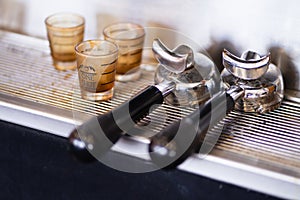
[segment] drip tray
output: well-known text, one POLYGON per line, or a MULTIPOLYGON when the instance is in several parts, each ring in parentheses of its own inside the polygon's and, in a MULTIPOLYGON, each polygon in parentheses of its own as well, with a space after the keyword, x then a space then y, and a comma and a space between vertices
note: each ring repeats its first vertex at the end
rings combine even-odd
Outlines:
MULTIPOLYGON (((139 81, 126 83, 116 83, 115 94, 112 100, 99 103, 92 102, 81 99, 78 87, 77 71, 56 71, 53 66, 47 41, 4 31, 0 31, 0 49, 1 53, 0 60, 0 119, 48 132, 63 137, 68 137, 73 129, 87 119, 95 115, 102 114, 121 104, 144 87, 153 83, 153 79, 155 64, 144 60, 142 77, 139 81)), ((236 112, 232 112, 222 121, 210 130, 210 135, 223 131, 212 152, 204 158, 196 154, 180 165, 179 169, 268 194, 283 198, 296 199, 300 197, 300 103, 286 99, 280 108, 272 112, 263 115, 236 112)), ((173 121, 181 118, 190 113, 193 109, 188 109, 162 105, 148 117, 144 119, 145 123, 151 121, 150 131, 154 134, 173 121), (154 120, 161 118, 161 113, 167 113, 169 120, 154 120)), ((124 136, 114 147, 114 151, 142 159, 149 160, 147 153, 147 141, 124 136)))

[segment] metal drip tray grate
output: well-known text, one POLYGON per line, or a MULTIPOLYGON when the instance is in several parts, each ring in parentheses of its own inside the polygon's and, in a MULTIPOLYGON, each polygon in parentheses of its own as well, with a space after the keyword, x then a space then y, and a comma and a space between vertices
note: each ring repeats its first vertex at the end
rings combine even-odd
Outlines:
MULTIPOLYGON (((262 115, 245 113, 231 112, 223 121, 222 125, 224 125, 222 134, 218 142, 217 149, 228 151, 239 154, 244 154, 249 157, 258 158, 269 162, 273 162, 277 165, 284 165, 281 167, 286 169, 291 168, 295 168, 300 174, 300 122, 299 124, 300 116, 300 106, 297 104, 289 102, 284 102, 280 109, 262 115)), ((214 128, 218 130, 218 127, 214 128)))
MULTIPOLYGON (((91 102, 81 99, 78 87, 77 71, 56 71, 53 66, 47 41, 4 31, 0 31, 0 110, 0 119, 35 128, 65 137, 69 135, 75 124, 81 124, 83 119, 76 119, 76 113, 86 117, 106 112, 119 105, 141 89, 153 82, 153 71, 143 70, 142 78, 138 81, 126 83, 117 83, 115 89, 115 95, 112 100, 100 103, 91 102)), ((272 112, 260 115, 232 112, 209 132, 213 133, 222 130, 222 133, 213 151, 202 160, 196 155, 189 159, 178 168, 206 176, 285 198, 299 198, 300 194, 300 104, 285 100, 280 108, 272 112)), ((158 131, 167 124, 190 113, 193 109, 185 109, 164 105, 150 115, 152 123, 150 127, 154 132, 158 131), (160 118, 162 112, 168 114, 168 120, 163 122, 154 119, 160 118)))

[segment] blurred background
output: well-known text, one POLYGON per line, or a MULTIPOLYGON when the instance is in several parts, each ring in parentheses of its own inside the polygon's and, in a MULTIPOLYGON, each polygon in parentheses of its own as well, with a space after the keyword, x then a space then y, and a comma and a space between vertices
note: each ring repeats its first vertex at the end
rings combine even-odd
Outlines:
POLYGON ((86 38, 92 38, 97 37, 101 34, 103 27, 113 22, 126 21, 134 21, 146 27, 164 27, 174 29, 185 34, 205 46, 210 44, 215 40, 228 39, 241 48, 254 48, 258 50, 263 50, 268 45, 278 43, 283 45, 296 44, 300 40, 298 36, 300 15, 298 11, 299 6, 299 2, 295 0, 280 1, 278 0, 266 0, 262 1, 256 0, 247 1, 231 0, 225 2, 218 0, 187 0, 185 1, 175 0, 171 2, 164 0, 141 1, 133 0, 118 0, 110 1, 88 0, 77 0, 76 2, 69 0, 53 0, 49 1, 29 0, 0 0, 0 27, 14 31, 20 32, 34 36, 45 38, 46 34, 44 24, 44 19, 49 15, 58 12, 64 12, 66 11, 79 13, 87 19, 86 24, 86 38))

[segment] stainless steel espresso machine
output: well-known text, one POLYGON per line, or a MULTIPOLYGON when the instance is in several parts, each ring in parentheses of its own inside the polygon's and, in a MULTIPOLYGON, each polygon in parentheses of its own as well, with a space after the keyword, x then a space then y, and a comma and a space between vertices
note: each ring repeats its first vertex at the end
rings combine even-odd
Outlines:
MULTIPOLYGON (((238 94, 244 97, 234 98, 230 109, 226 110, 227 103, 217 108, 225 111, 217 118, 209 117, 204 136, 197 136, 197 131, 191 136, 208 143, 207 149, 191 140, 183 152, 184 158, 174 166, 178 170, 220 181, 276 197, 287 199, 300 199, 300 193, 300 38, 300 15, 297 9, 300 4, 296 1, 260 1, 256 0, 242 2, 235 0, 221 2, 217 1, 155 1, 147 2, 128 0, 119 0, 111 2, 89 1, 63 2, 56 0, 49 1, 1 0, 0 5, 0 120, 39 130, 56 137, 68 139, 73 137, 73 145, 89 150, 95 160, 119 171, 133 173, 144 173, 167 169, 168 164, 154 164, 166 155, 175 160, 176 146, 182 144, 169 142, 176 137, 171 126, 177 123, 189 122, 189 116, 196 111, 197 125, 201 123, 202 109, 221 92, 223 100, 227 98, 225 93, 238 94), (57 71, 53 65, 44 20, 51 14, 61 12, 80 13, 85 19, 84 40, 97 39, 104 39, 103 29, 111 24, 127 21, 141 24, 146 31, 141 64, 140 63, 141 77, 137 80, 124 82, 116 81, 114 87, 114 96, 108 101, 92 101, 81 98, 77 69, 57 71), (116 125, 123 123, 117 136, 110 132, 106 134, 111 141, 101 152, 111 151, 108 157, 95 155, 96 141, 101 140, 96 131, 92 136, 86 133, 73 136, 75 130, 79 130, 86 122, 101 118, 109 113, 113 116, 117 109, 142 93, 143 88, 154 88, 155 101, 146 95, 135 101, 140 105, 148 102, 147 108, 138 110, 137 118, 125 114, 129 121, 115 117, 116 125), (114 158, 114 155, 132 157, 148 164, 139 168, 114 158), (172 130, 170 134, 166 135, 167 130, 172 130), (149 153, 156 151, 156 156, 149 153), (242 93, 234 86, 238 86, 242 93)), ((185 125, 186 130, 195 128, 193 123, 185 125)), ((176 136, 184 138, 188 131, 184 131, 176 136)), ((111 127, 111 121, 105 121, 105 125, 111 127)), ((214 100, 216 105, 223 101, 214 100)), ((138 109, 132 105, 132 110, 138 109)))

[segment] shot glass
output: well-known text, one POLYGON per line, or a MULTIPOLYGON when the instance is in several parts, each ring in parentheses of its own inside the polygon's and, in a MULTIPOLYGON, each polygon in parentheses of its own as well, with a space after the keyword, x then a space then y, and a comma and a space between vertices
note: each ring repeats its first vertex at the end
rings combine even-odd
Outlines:
POLYGON ((54 67, 58 70, 71 70, 76 69, 76 54, 74 49, 75 45, 83 41, 84 34, 85 20, 82 16, 76 14, 68 13, 60 13, 49 16, 45 19, 45 23, 47 30, 47 34, 50 46, 51 54, 53 59, 53 63, 54 67))
POLYGON ((95 101, 99 101, 111 99, 113 96, 113 91, 115 79, 115 74, 118 57, 118 46, 114 43, 109 41, 101 40, 88 40, 80 43, 76 45, 75 49, 77 57, 77 65, 79 81, 81 91, 81 95, 83 99, 95 101))
POLYGON ((141 75, 140 66, 142 59, 142 54, 145 35, 145 31, 143 27, 137 24, 129 23, 116 23, 118 24, 113 24, 103 29, 103 33, 105 40, 113 41, 118 45, 119 49, 119 56, 116 69, 116 80, 124 82, 138 80, 141 75))

